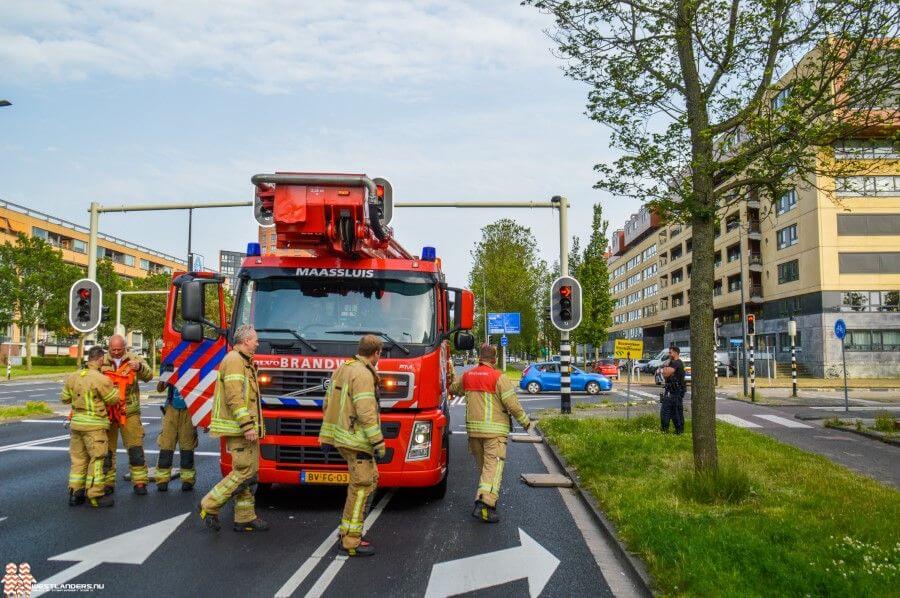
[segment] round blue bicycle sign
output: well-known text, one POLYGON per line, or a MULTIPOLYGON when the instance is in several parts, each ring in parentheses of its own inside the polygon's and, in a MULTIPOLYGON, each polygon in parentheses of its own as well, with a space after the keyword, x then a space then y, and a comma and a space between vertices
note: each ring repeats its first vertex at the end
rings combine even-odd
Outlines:
POLYGON ((839 339, 844 339, 846 332, 846 324, 842 319, 838 319, 834 325, 834 330, 835 336, 839 339))

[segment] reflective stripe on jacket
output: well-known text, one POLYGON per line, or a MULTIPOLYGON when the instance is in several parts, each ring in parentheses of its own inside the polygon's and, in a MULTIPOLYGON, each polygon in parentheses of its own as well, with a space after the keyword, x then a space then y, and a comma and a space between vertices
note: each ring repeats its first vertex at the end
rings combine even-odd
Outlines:
POLYGON ((61 393, 61 403, 72 405, 71 429, 77 431, 105 430, 109 428, 110 423, 106 406, 114 404, 119 400, 118 390, 108 378, 99 372, 99 368, 92 366, 68 375, 61 393))
POLYGON ((260 394, 257 379, 257 368, 250 357, 233 348, 222 361, 218 373, 210 426, 210 433, 214 436, 243 436, 246 431, 255 428, 260 437, 264 437, 260 407, 260 394))
MULTIPOLYGON (((141 364, 141 368, 136 372, 134 381, 126 390, 126 415, 140 414, 140 391, 139 382, 145 382, 150 381, 153 377, 153 372, 150 367, 143 358, 131 352, 126 352, 120 361, 120 365, 126 362, 137 362, 141 364)), ((100 367, 100 372, 109 371, 116 371, 115 362, 107 352, 104 356, 103 362, 100 367)))
POLYGON ((384 440, 382 435, 377 394, 378 377, 374 368, 362 357, 356 356, 340 366, 333 376, 327 392, 323 408, 324 412, 323 421, 319 436, 319 443, 373 454, 375 446, 383 444, 384 440))
POLYGON ((466 427, 469 437, 486 438, 509 435, 510 429, 510 414, 525 428, 530 422, 517 397, 513 382, 492 366, 482 362, 478 366, 467 371, 451 385, 451 394, 458 395, 465 394, 467 402, 466 407, 466 427))

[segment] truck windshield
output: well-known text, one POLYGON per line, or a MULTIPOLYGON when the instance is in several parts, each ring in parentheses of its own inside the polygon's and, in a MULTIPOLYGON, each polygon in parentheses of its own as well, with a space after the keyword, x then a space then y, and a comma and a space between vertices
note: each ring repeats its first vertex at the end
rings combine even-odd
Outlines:
MULTIPOLYGON (((389 280, 371 279, 272 277, 247 281, 237 302, 237 324, 249 324, 258 329, 283 329, 293 331, 304 339, 346 342, 350 337, 344 331, 381 331, 402 344, 432 344, 435 332, 435 301, 433 285, 389 280)), ((262 338, 291 338, 291 332, 260 332, 262 338)))

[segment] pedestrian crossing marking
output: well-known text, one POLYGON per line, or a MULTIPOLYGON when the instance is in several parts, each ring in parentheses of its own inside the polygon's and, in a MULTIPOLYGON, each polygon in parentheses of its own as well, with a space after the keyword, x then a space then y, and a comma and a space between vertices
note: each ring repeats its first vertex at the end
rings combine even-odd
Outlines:
POLYGON ((730 424, 743 428, 761 428, 762 426, 753 422, 745 420, 736 416, 729 414, 717 414, 717 419, 730 424))
POLYGON ((754 414, 755 417, 767 420, 789 428, 812 428, 812 426, 793 420, 770 414, 754 414))

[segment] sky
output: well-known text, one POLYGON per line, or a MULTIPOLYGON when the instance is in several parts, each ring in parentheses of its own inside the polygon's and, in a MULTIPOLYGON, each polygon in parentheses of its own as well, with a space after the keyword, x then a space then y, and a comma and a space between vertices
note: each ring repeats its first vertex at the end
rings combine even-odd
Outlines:
MULTIPOLYGON (((385 177, 392 183, 395 201, 546 200, 557 194, 570 198, 570 233, 588 236, 593 203, 601 202, 612 231, 640 205, 593 189, 593 164, 616 157, 604 129, 584 116, 587 87, 566 78, 547 33, 551 18, 514 1, 380 2, 264 0, 226 0, 185 2, 14 0, 0 4, 0 97, 14 104, 0 110, 0 198, 86 225, 88 205, 252 200, 251 174, 276 171, 347 172, 385 177)), ((417 255, 424 244, 436 247, 451 285, 465 285, 481 227, 505 216, 531 228, 547 261, 558 260, 558 217, 549 210, 396 209, 392 224, 398 241, 417 255)), ((180 257, 187 252, 187 215, 183 212, 103 214, 100 230, 180 257)), ((219 249, 243 251, 258 231, 250 208, 195 211, 192 246, 215 268, 219 249)))

